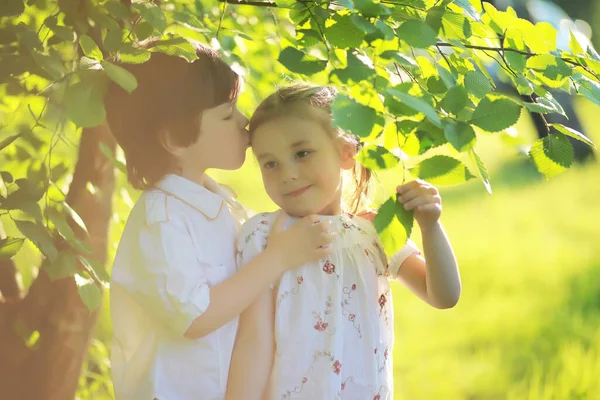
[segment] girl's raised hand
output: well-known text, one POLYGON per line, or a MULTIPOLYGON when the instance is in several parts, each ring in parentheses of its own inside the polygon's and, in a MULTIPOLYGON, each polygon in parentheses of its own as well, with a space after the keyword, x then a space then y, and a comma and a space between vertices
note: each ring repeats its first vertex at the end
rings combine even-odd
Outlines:
POLYGON ((321 221, 317 215, 306 216, 284 231, 283 227, 288 216, 283 210, 281 210, 271 230, 268 240, 267 249, 272 251, 276 251, 282 260, 281 264, 282 272, 287 270, 296 268, 304 264, 327 256, 331 250, 329 246, 334 237, 331 234, 331 222, 327 221, 321 221))
POLYGON ((396 190, 398 194, 398 201, 403 205, 405 209, 414 211, 414 216, 422 230, 430 228, 437 223, 441 215, 442 208, 440 195, 436 187, 422 180, 419 179, 397 187, 396 190))

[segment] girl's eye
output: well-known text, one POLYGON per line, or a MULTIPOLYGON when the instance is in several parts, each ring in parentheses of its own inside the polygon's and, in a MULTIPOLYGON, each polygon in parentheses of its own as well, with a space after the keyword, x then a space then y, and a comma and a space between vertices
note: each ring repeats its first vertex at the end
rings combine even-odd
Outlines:
POLYGON ((296 153, 297 158, 304 158, 311 154, 312 152, 308 150, 303 150, 305 151, 300 151, 296 153))
POLYGON ((263 166, 264 169, 272 169, 276 167, 276 163, 273 161, 268 161, 270 162, 266 162, 263 166))
POLYGON ((223 119, 225 120, 231 120, 233 117, 233 113, 228 116, 223 119))

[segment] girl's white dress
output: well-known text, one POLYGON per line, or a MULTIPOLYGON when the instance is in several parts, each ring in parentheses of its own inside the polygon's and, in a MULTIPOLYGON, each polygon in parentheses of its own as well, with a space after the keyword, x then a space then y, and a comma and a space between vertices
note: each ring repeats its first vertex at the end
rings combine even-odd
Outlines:
MULTIPOLYGON (((393 305, 388 279, 396 276, 399 267, 408 256, 420 252, 411 240, 388 261, 373 225, 369 220, 347 214, 334 216, 321 216, 321 220, 330 220, 337 235, 331 254, 326 258, 285 273, 276 286, 276 311, 275 324, 276 354, 270 382, 270 399, 351 400, 374 400, 393 399, 392 349, 394 340, 393 305)), ((268 213, 254 216, 244 226, 238 242, 238 265, 243 266, 265 248, 270 228, 277 215, 268 213)), ((288 226, 296 221, 290 219, 288 226)))

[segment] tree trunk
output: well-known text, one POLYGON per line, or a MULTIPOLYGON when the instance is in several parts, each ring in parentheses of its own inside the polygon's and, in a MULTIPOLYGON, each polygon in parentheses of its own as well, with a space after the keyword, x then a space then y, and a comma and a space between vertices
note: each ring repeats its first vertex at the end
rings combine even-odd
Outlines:
MULTIPOLYGON (((14 273, 14 267, 7 263, 0 266, 0 286, 5 301, 0 303, 0 395, 1 399, 20 400, 71 400, 75 396, 82 365, 85 359, 97 313, 90 313, 79 297, 73 277, 52 281, 42 268, 25 297, 11 293, 15 286, 8 277, 10 272, 14 273), (28 347, 27 340, 34 331, 39 331, 39 339, 35 345, 28 347), (9 288, 10 302, 4 292, 5 287, 9 288)), ((84 129, 80 143, 78 160, 66 202, 81 216, 87 227, 89 234, 88 242, 94 250, 93 258, 104 264, 107 258, 107 246, 112 196, 114 189, 114 167, 99 148, 101 142, 114 151, 116 144, 108 128, 104 125, 95 128, 84 129), (86 188, 89 181, 98 190, 92 195, 86 188)), ((72 227, 80 239, 85 239, 85 233, 72 222, 72 227)))

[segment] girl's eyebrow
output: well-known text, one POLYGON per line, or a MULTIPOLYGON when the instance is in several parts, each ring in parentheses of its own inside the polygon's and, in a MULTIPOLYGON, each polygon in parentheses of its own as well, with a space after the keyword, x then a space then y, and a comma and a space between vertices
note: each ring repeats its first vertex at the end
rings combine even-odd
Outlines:
MULTIPOLYGON (((293 148, 304 146, 310 143, 308 140, 299 140, 291 145, 290 147, 293 148)), ((272 154, 268 153, 262 153, 264 154, 256 155, 257 160, 263 159, 269 157, 269 156, 273 157, 272 154)))
POLYGON ((300 147, 308 144, 310 142, 307 140, 301 140, 296 142, 291 145, 292 148, 300 147))

